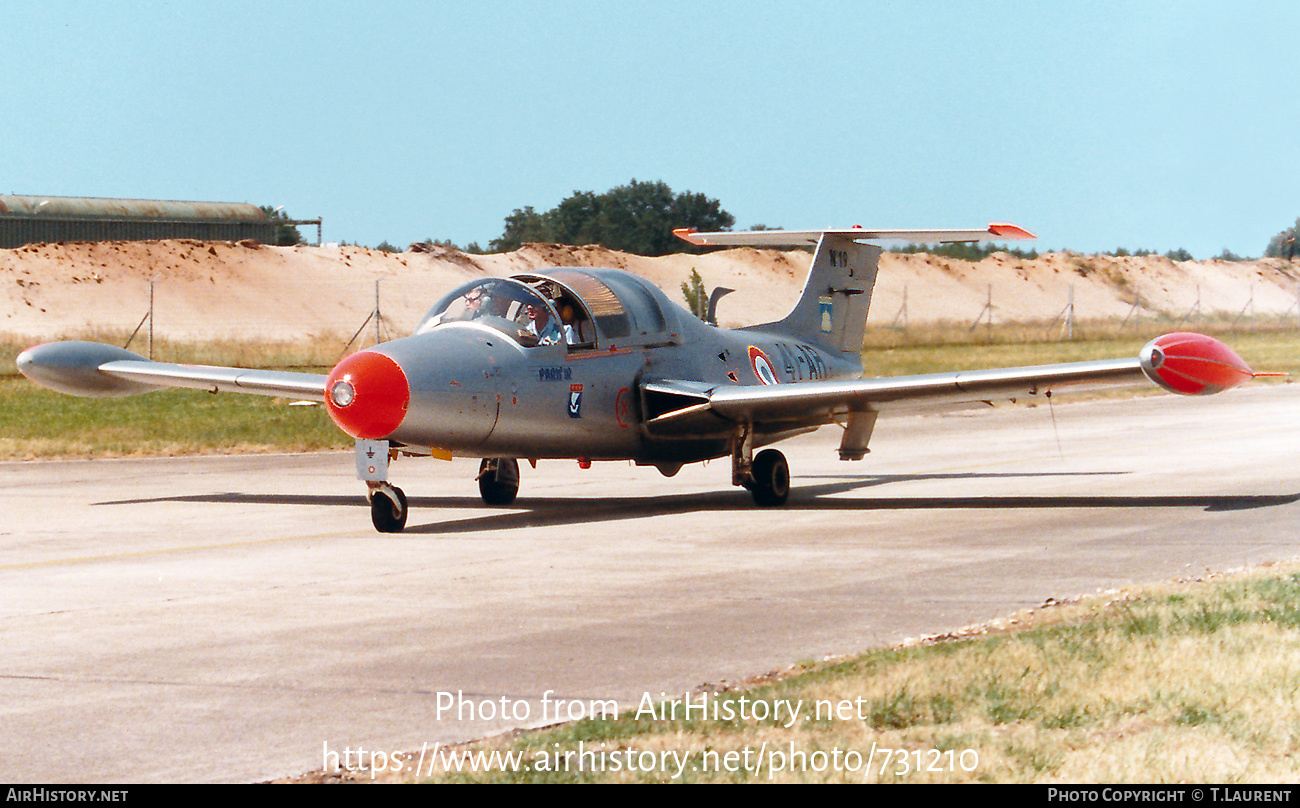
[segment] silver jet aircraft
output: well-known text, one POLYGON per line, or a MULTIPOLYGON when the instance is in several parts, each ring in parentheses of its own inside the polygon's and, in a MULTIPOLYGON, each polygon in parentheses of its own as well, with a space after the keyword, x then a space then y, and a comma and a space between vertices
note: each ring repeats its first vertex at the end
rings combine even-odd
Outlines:
POLYGON ((401 454, 482 457, 477 480, 485 503, 506 506, 517 497, 520 459, 575 458, 585 469, 595 460, 631 460, 672 476, 685 464, 730 456, 731 484, 748 488, 758 506, 782 506, 790 491, 790 471, 780 450, 759 448, 834 422, 844 429, 838 452, 841 460, 861 460, 880 412, 966 407, 1039 399, 1059 390, 1153 383, 1178 394, 1211 394, 1236 385, 1256 374, 1219 341, 1199 334, 1167 334, 1147 344, 1137 357, 1045 366, 864 379, 861 348, 881 247, 866 242, 895 239, 929 243, 1034 238, 1015 225, 993 224, 982 230, 897 231, 860 229, 699 233, 682 229, 677 235, 699 246, 817 247, 806 284, 791 313, 779 321, 729 331, 702 321, 668 299, 660 289, 640 277, 618 270, 569 268, 469 282, 434 304, 412 335, 350 354, 327 375, 159 363, 112 345, 59 341, 27 349, 17 359, 20 372, 41 385, 79 396, 121 396, 174 386, 321 401, 337 425, 356 440, 357 476, 366 482, 373 524, 380 532, 399 532, 407 524, 407 496, 388 481, 389 461, 401 454))

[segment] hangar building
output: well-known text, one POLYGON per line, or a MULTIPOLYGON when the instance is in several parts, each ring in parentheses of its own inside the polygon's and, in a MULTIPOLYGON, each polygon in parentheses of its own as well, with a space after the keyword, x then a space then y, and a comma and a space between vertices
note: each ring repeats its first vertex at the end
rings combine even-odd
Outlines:
POLYGON ((12 248, 35 242, 98 241, 132 241, 181 238, 228 241, 249 239, 265 243, 275 243, 277 228, 288 222, 271 218, 257 206, 245 203, 225 203, 43 196, 0 195, 0 248, 12 248))

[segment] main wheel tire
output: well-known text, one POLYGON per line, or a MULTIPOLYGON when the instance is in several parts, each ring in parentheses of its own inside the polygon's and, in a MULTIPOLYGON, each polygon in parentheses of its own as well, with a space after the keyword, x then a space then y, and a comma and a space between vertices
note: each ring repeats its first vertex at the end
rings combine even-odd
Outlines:
POLYGON ((750 489, 755 502, 760 506, 770 507, 783 505, 787 501, 790 489, 790 477, 788 464, 784 455, 778 450, 769 449, 761 452, 755 457, 751 465, 752 486, 750 489))
POLYGON ((407 521, 408 507, 407 499, 403 491, 399 488, 393 487, 392 491, 396 496, 396 502, 383 490, 375 491, 370 500, 372 521, 377 531, 384 533, 397 533, 403 530, 407 521))
POLYGON ((495 468, 492 467, 493 460, 486 459, 481 462, 478 480, 481 497, 486 504, 497 506, 510 505, 516 498, 519 489, 520 475, 518 464, 514 458, 495 458, 495 468))

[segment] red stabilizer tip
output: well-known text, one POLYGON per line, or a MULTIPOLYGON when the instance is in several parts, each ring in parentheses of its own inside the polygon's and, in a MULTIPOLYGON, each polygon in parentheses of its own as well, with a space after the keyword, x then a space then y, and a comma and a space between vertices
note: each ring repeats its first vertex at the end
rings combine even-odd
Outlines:
POLYGON ((677 237, 694 245, 699 246, 707 246, 707 242, 696 235, 699 232, 693 228, 678 228, 673 230, 673 234, 677 237))
POLYGON ((1008 223, 990 223, 987 230, 996 237, 1015 240, 1033 240, 1037 238, 1036 235, 1016 225, 1008 223))
POLYGON ((406 415, 410 399, 410 390, 406 376, 398 364, 388 356, 367 349, 354 354, 340 361, 328 376, 325 387, 325 403, 329 415, 343 431, 355 438, 364 439, 380 439, 389 435, 399 427, 406 415))

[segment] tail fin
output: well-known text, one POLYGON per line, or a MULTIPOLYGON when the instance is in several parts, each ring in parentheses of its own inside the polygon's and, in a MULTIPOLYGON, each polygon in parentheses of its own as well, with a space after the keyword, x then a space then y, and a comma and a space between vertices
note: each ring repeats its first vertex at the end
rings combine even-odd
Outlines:
POLYGON ((790 314, 781 320, 754 327, 791 335, 829 351, 856 354, 861 351, 868 311, 882 249, 875 245, 858 243, 865 240, 903 239, 915 243, 943 243, 1036 238, 1033 234, 1015 225, 994 222, 984 230, 871 230, 860 228, 801 231, 768 231, 699 233, 686 228, 674 231, 680 238, 697 245, 775 247, 817 245, 807 281, 799 300, 790 314))
POLYGON ((802 294, 790 313, 782 320, 754 327, 760 330, 772 331, 790 335, 834 353, 857 354, 861 352, 867 316, 882 251, 880 246, 860 243, 847 238, 826 234, 819 241, 802 294))

